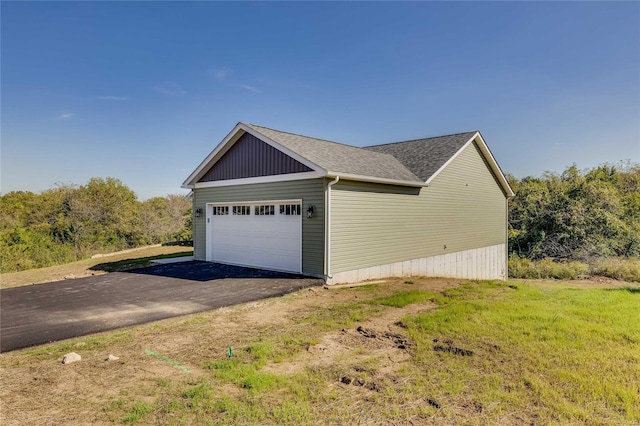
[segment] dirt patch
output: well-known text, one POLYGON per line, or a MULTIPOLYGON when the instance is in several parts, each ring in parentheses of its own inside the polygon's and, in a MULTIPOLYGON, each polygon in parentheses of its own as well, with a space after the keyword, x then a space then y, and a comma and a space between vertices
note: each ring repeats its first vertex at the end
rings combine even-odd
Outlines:
MULTIPOLYGON (((333 332, 326 333, 318 344, 309 346, 306 350, 292 360, 278 363, 271 363, 264 367, 265 371, 281 374, 290 374, 299 372, 308 367, 323 367, 338 366, 336 372, 336 381, 344 386, 342 379, 349 380, 349 384, 364 387, 366 383, 372 383, 352 375, 363 372, 361 365, 365 362, 373 361, 376 365, 376 375, 370 378, 380 381, 384 378, 388 378, 406 362, 411 359, 411 348, 414 344, 406 335, 406 330, 400 320, 406 316, 414 315, 435 309, 437 305, 430 303, 415 304, 400 308, 389 307, 381 314, 368 319, 351 328, 333 332), (358 379, 363 383, 358 385, 358 379)), ((442 283, 438 279, 437 284, 443 288, 450 288, 453 283, 442 283)), ((379 390, 382 386, 378 383, 374 387, 379 390)), ((331 296, 339 292, 329 291, 331 296)), ((406 286, 401 289, 406 291, 406 286)), ((359 297, 355 293, 353 297, 359 297)))
POLYGON ((443 345, 437 344, 433 346, 433 350, 439 352, 444 352, 451 353, 455 355, 466 356, 473 356, 474 352, 473 351, 457 347, 450 345, 443 345))
MULTIPOLYGON (((385 332, 379 336, 376 331, 366 329, 360 326, 355 330, 362 335, 367 338, 383 340, 391 340, 397 349, 407 349, 414 345, 411 341, 403 335, 394 333, 385 332)), ((397 326, 397 323, 393 324, 397 326)))

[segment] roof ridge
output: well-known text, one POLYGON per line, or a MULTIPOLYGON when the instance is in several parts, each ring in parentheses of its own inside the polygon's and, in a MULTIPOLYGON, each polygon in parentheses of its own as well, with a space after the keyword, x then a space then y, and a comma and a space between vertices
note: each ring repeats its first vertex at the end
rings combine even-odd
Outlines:
POLYGON ((284 131, 272 128, 251 123, 247 123, 248 125, 266 129, 295 136, 297 136, 316 140, 324 142, 331 143, 347 147, 360 149, 364 148, 348 144, 315 137, 301 134, 297 133, 284 131))
POLYGON ((428 139, 434 139, 454 136, 463 135, 463 134, 480 133, 477 129, 472 131, 455 133, 451 134, 436 136, 422 138, 418 138, 414 139, 387 143, 382 144, 370 145, 361 148, 370 148, 374 147, 390 145, 421 141, 428 139))

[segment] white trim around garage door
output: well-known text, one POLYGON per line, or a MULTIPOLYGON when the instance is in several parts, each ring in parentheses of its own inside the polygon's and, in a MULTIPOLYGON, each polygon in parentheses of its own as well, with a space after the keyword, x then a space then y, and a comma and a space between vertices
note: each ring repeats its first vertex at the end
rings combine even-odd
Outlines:
MULTIPOLYGON (((243 266, 254 267, 289 272, 302 273, 302 221, 305 214, 302 208, 303 204, 303 199, 284 199, 280 200, 254 200, 226 202, 220 202, 206 203, 206 239, 205 256, 207 261, 220 261, 213 258, 213 217, 213 208, 221 206, 245 206, 249 205, 252 206, 251 212, 251 216, 254 216, 253 206, 258 205, 264 205, 299 204, 301 210, 299 236, 300 234, 298 260, 296 269, 283 269, 266 266, 240 262, 219 262, 243 266)), ((279 210, 276 206, 276 214, 279 215, 279 210)))

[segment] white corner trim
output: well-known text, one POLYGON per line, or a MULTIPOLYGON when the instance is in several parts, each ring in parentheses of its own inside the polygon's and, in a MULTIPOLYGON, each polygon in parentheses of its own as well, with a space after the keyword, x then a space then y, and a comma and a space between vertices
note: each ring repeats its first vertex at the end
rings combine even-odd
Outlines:
POLYGON ((257 177, 236 179, 232 179, 206 182, 198 182, 193 185, 194 188, 203 188, 220 187, 238 185, 279 182, 301 180, 319 178, 323 177, 325 174, 315 171, 313 172, 309 172, 293 173, 281 175, 273 175, 257 177))

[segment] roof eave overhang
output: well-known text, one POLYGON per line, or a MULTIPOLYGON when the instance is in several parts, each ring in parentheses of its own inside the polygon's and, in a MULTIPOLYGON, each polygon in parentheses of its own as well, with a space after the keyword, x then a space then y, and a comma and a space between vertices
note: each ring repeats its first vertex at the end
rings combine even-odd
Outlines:
POLYGON ((506 197, 511 198, 515 196, 515 194, 491 152, 488 146, 482 137, 481 132, 476 132, 465 144, 426 181, 426 184, 430 184, 437 175, 443 170, 470 144, 476 142, 478 147, 485 158, 491 170, 498 181, 506 196, 506 197))
POLYGON ((382 184, 402 186, 417 187, 425 187, 429 186, 428 183, 420 181, 413 181, 401 180, 377 177, 343 173, 339 172, 334 172, 330 171, 326 173, 326 177, 333 178, 339 177, 340 179, 364 182, 377 183, 382 184))
POLYGON ((315 171, 324 174, 328 173, 323 168, 285 147, 263 134, 248 126, 240 121, 189 176, 180 187, 187 189, 194 189, 195 185, 206 173, 237 141, 242 136, 246 133, 249 133, 303 164, 315 171))
POLYGON ((515 196, 515 192, 513 190, 510 186, 505 176, 479 131, 475 133, 473 140, 477 142, 479 147, 481 151, 484 155, 489 165, 503 189, 507 197, 511 198, 515 196))

